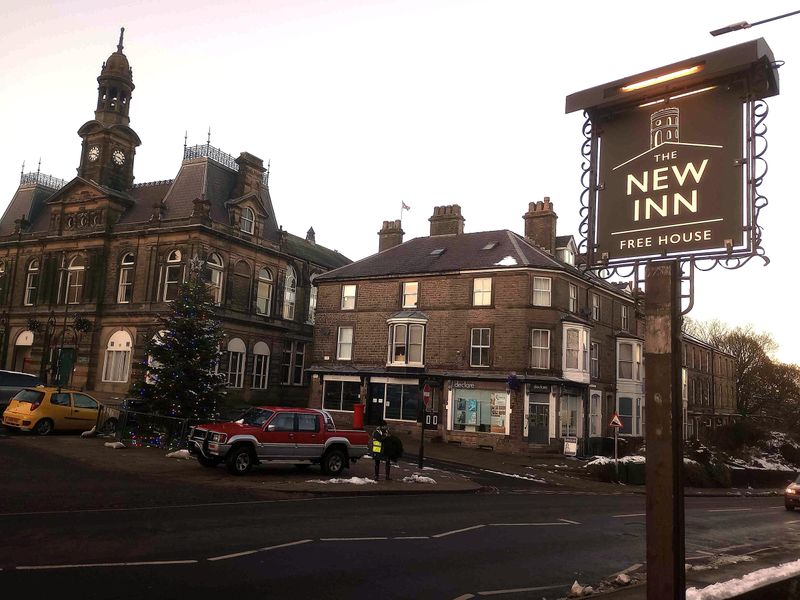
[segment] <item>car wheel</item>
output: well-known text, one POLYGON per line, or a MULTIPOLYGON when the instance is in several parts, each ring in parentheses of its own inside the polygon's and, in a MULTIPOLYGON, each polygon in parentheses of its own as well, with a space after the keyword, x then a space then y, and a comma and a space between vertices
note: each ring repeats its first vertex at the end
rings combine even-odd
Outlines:
POLYGON ((37 422, 34 428, 35 433, 41 436, 45 436, 50 434, 54 431, 53 420, 45 418, 37 422))
POLYGON ((202 455, 198 455, 198 461, 203 467, 213 468, 219 465, 220 459, 216 457, 208 458, 202 455))
POLYGON ((347 464, 347 459, 344 453, 339 450, 329 450, 324 456, 322 462, 322 469, 325 474, 334 476, 340 474, 345 468, 347 464))
POLYGON ((240 446, 230 451, 226 459, 227 468, 230 473, 237 475, 243 475, 250 471, 253 465, 254 459, 253 455, 250 449, 245 446, 240 446))
POLYGON ((795 506, 787 504, 786 503, 785 508, 788 511, 794 511, 795 506))

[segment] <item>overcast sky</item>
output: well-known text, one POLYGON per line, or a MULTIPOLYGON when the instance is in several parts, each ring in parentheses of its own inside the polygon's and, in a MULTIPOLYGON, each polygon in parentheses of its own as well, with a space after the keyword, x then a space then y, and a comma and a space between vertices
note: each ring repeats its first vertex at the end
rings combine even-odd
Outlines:
POLYGON ((6 6, 0 26, 0 127, 6 142, 0 145, 0 207, 5 207, 17 188, 22 160, 31 171, 41 156, 43 172, 67 179, 75 176, 81 150, 77 129, 94 115, 99 67, 116 47, 120 26, 126 27, 125 47, 136 85, 130 109, 131 125, 143 140, 136 156, 136 182, 174 178, 180 165, 185 130, 191 144, 204 143, 210 125, 212 144, 235 156, 245 150, 272 162, 270 189, 279 224, 301 236, 313 225, 318 242, 357 260, 376 251, 381 221, 400 218, 401 201, 412 207, 402 215, 406 239, 427 235, 433 206, 460 203, 468 232, 507 228, 521 233, 528 203, 550 195, 559 216, 558 233, 577 235, 582 116, 563 113, 566 94, 761 36, 786 65, 780 69, 781 95, 769 101, 769 173, 762 189, 770 201, 761 218, 770 266, 754 262, 741 270, 698 273, 694 319, 718 318, 732 325, 749 323, 774 335, 780 346, 777 359, 800 364, 800 327, 797 316, 797 223, 800 212, 796 176, 800 66, 800 15, 713 39, 708 31, 737 21, 753 22, 797 9, 796 2, 613 2, 536 2, 532 0, 210 1, 131 0, 114 2, 31 0, 6 6))

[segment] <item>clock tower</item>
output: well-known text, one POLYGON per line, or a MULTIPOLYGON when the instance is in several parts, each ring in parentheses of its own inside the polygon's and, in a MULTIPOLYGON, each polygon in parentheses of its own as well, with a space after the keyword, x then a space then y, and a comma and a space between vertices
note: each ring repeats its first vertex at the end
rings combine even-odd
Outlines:
POLYGON ((94 119, 87 122, 78 131, 78 135, 83 139, 80 165, 77 172, 79 176, 111 189, 124 192, 133 186, 133 166, 135 150, 141 143, 137 134, 129 126, 129 111, 134 85, 132 79, 132 70, 123 51, 124 28, 122 28, 117 49, 103 64, 98 81, 98 98, 94 119))

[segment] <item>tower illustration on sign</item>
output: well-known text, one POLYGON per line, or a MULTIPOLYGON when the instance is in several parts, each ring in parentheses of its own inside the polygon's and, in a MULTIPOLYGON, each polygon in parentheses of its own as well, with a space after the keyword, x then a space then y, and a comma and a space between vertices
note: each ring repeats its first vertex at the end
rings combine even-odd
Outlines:
POLYGON ((653 149, 665 142, 679 142, 679 127, 680 109, 676 107, 669 107, 657 111, 651 115, 650 120, 651 125, 650 130, 650 148, 653 149))

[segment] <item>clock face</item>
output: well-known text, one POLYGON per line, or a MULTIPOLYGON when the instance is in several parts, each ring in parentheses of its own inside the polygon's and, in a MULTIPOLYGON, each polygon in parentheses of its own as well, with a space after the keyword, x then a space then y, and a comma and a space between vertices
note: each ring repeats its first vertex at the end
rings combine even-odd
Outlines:
POLYGON ((112 154, 112 158, 114 162, 115 163, 120 166, 124 164, 125 160, 125 154, 120 150, 115 150, 112 154))
POLYGON ((88 157, 89 161, 93 162, 97 160, 99 156, 100 152, 100 150, 98 146, 93 146, 89 149, 88 153, 88 157))

